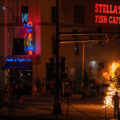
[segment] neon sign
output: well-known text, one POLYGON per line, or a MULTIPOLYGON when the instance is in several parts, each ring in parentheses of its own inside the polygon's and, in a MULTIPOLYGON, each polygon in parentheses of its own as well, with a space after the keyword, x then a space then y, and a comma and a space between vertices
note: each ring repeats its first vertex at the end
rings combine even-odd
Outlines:
POLYGON ((4 60, 7 62, 13 62, 14 59, 14 62, 31 62, 33 60, 29 58, 24 59, 26 58, 19 58, 19 57, 12 59, 14 58, 8 58, 8 57, 4 60))
POLYGON ((23 25, 26 27, 27 27, 27 32, 24 38, 24 52, 25 50, 28 54, 32 55, 35 50, 35 49, 32 43, 32 35, 33 37, 32 33, 33 29, 33 25, 32 22, 27 22, 29 23, 23 25))
POLYGON ((95 6, 95 23, 99 23, 110 24, 120 24, 120 5, 106 4, 96 3, 95 6))

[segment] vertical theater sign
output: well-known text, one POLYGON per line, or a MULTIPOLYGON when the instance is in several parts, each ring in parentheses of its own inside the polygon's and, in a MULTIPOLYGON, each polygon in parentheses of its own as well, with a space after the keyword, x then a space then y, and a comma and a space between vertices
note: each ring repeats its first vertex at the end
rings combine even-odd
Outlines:
POLYGON ((27 54, 32 55, 35 50, 33 45, 33 41, 32 43, 33 39, 32 35, 33 36, 32 32, 33 30, 33 26, 32 22, 28 22, 28 23, 23 25, 26 27, 27 27, 27 33, 25 34, 24 41, 24 50, 27 54))
POLYGON ((32 22, 29 22, 28 19, 28 6, 22 6, 22 11, 21 15, 22 21, 21 19, 22 23, 23 25, 24 23, 24 27, 27 28, 27 32, 25 33, 24 40, 24 49, 25 53, 30 55, 34 54, 35 49, 33 45, 33 26, 32 22))

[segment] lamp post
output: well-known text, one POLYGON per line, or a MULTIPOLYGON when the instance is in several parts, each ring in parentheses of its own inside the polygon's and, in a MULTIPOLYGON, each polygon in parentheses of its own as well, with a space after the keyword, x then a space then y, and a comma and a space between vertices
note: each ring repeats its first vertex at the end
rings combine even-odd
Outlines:
POLYGON ((12 9, 13 8, 11 8, 7 6, 3 6, 2 9, 4 10, 8 9, 11 13, 12 17, 12 35, 13 33, 12 39, 13 37, 12 42, 12 56, 14 56, 14 20, 15 16, 14 18, 14 13, 12 9))
POLYGON ((7 6, 3 6, 2 9, 4 10, 8 9, 11 13, 12 17, 12 35, 13 33, 12 40, 12 55, 13 59, 12 70, 12 79, 10 87, 11 88, 9 92, 10 92, 9 97, 9 116, 11 120, 14 116, 14 98, 13 91, 14 87, 13 84, 14 86, 15 77, 14 64, 14 23, 15 25, 14 21, 14 17, 15 19, 13 9, 7 6))
POLYGON ((87 47, 94 44, 98 43, 99 41, 97 41, 97 40, 93 42, 86 45, 84 44, 87 42, 83 42, 82 49, 82 86, 84 83, 84 74, 85 62, 85 47, 87 47))
POLYGON ((84 84, 84 59, 85 47, 85 43, 83 41, 82 52, 82 81, 84 84))

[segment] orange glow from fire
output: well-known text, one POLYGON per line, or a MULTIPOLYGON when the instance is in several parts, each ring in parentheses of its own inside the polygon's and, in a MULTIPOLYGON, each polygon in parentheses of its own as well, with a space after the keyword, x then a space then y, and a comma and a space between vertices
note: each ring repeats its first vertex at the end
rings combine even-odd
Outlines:
POLYGON ((115 74, 116 70, 120 67, 120 64, 116 62, 113 62, 111 66, 110 72, 111 74, 112 79, 114 76, 115 78, 115 74))
POLYGON ((119 67, 120 69, 120 63, 116 62, 114 62, 110 65, 109 66, 108 72, 104 72, 103 75, 103 76, 105 79, 110 81, 109 88, 108 86, 107 90, 104 103, 105 103, 105 106, 111 108, 109 107, 113 107, 112 101, 112 97, 115 93, 117 90, 117 88, 115 86, 115 80, 117 79, 116 76, 116 71, 119 67))

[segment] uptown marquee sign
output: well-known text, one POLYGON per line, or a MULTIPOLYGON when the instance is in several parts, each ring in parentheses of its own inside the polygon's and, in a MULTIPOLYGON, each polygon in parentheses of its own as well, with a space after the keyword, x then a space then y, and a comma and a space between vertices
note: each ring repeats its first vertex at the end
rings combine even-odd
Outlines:
POLYGON ((22 57, 23 58, 19 58, 19 57, 12 59, 14 58, 8 58, 8 57, 4 60, 7 62, 14 62, 12 61, 17 62, 32 62, 32 59, 28 58, 26 58, 26 59, 22 57))
POLYGON ((100 23, 105 24, 120 24, 120 5, 116 4, 108 4, 104 3, 106 4, 99 3, 95 3, 94 9, 95 15, 95 23, 97 23, 102 24, 100 23))

